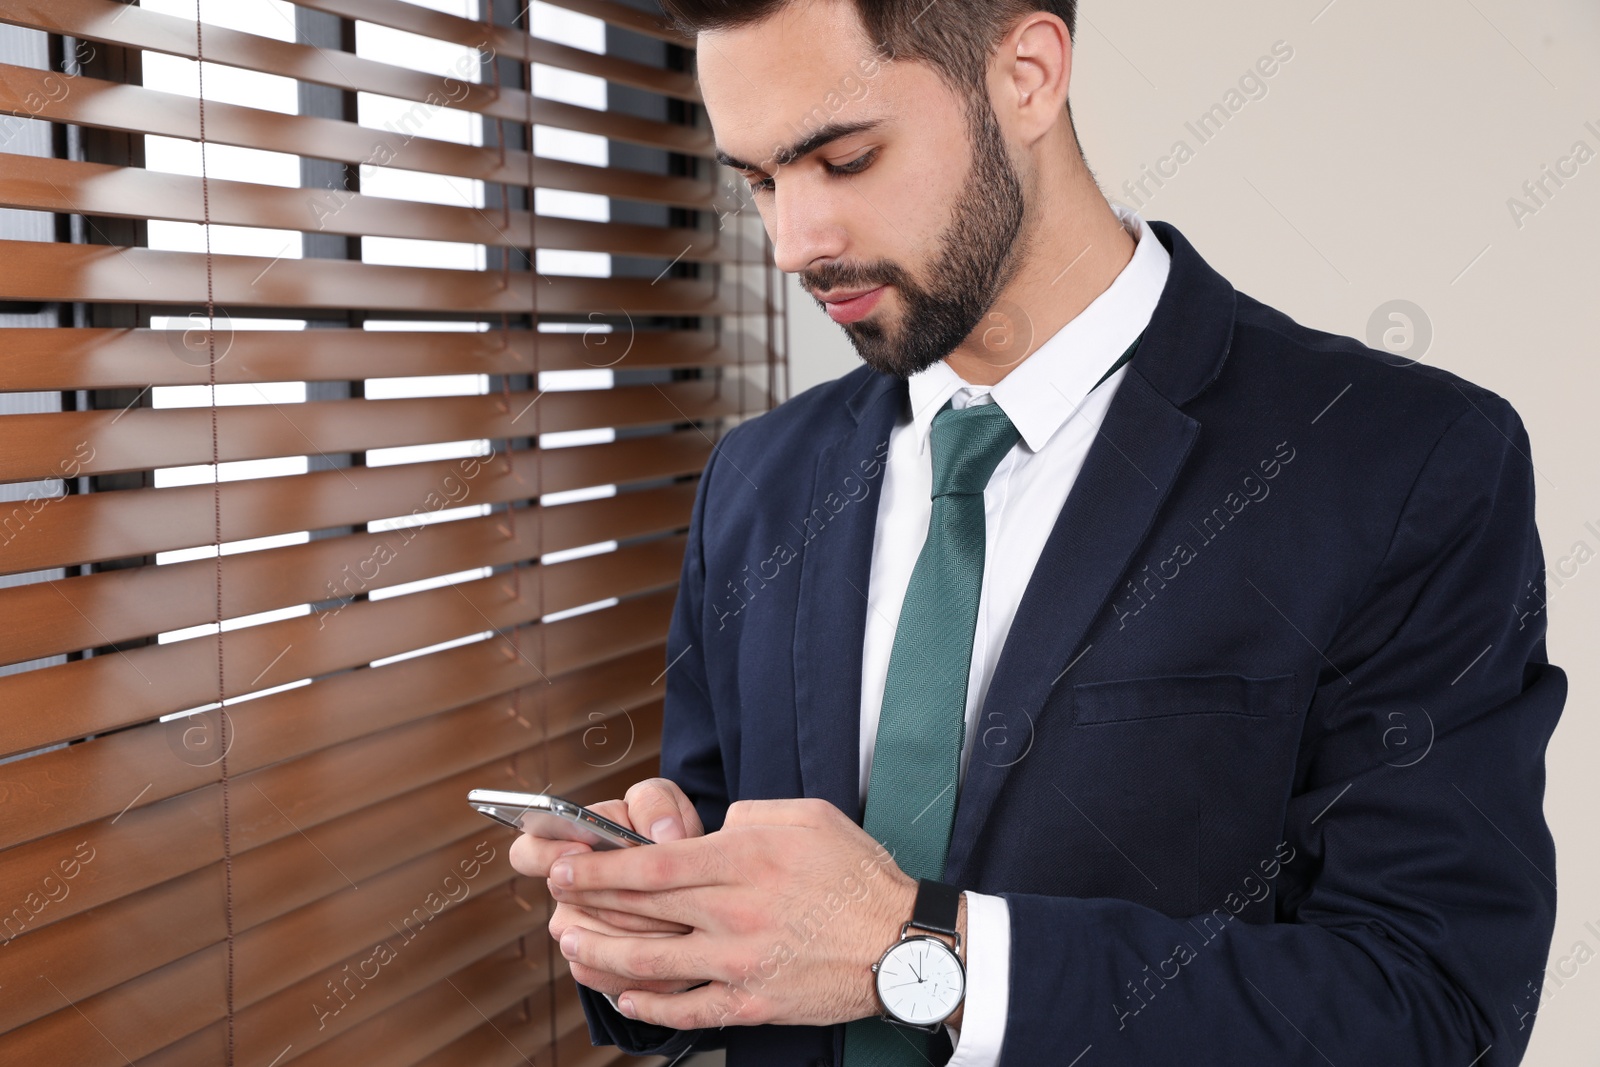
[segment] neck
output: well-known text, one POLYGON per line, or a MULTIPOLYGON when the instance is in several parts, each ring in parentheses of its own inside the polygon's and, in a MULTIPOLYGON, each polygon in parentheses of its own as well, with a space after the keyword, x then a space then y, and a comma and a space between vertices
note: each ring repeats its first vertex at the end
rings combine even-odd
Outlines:
POLYGON ((1039 202, 1046 206, 1018 238, 1025 256, 994 306, 964 343, 946 358, 947 365, 968 383, 994 386, 1102 294, 1131 260, 1136 244, 1086 171, 1080 164, 1058 190, 1044 190, 1039 202))

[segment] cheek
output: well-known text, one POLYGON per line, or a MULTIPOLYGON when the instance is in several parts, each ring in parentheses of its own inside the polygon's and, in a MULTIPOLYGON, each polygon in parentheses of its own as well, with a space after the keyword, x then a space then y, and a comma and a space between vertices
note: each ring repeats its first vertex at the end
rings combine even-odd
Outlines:
POLYGON ((885 257, 899 264, 921 285, 930 284, 929 271, 940 261, 949 257, 951 243, 960 241, 961 220, 957 216, 957 207, 962 189, 961 183, 940 168, 930 167, 912 176, 896 193, 892 208, 884 210, 894 225, 884 233, 889 250, 885 257))
POLYGON ((883 176, 887 203, 882 208, 896 228, 888 231, 896 244, 910 244, 917 262, 926 262, 939 252, 938 244, 958 223, 954 213, 966 186, 971 164, 970 157, 959 129, 944 129, 942 122, 939 128, 929 131, 913 146, 908 146, 904 160, 883 176))

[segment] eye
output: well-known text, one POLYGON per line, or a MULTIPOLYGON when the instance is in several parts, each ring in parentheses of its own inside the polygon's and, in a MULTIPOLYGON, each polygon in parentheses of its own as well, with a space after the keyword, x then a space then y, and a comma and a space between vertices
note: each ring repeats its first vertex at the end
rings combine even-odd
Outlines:
MULTIPOLYGON (((879 150, 875 149, 844 165, 824 164, 826 172, 832 176, 843 176, 859 174, 869 167, 875 160, 879 150)), ((747 180, 752 193, 771 192, 775 190, 775 181, 771 176, 755 181, 747 180)))
POLYGON ((834 175, 851 175, 863 172, 876 158, 879 150, 875 149, 846 164, 835 166, 831 164, 826 165, 827 171, 834 175))

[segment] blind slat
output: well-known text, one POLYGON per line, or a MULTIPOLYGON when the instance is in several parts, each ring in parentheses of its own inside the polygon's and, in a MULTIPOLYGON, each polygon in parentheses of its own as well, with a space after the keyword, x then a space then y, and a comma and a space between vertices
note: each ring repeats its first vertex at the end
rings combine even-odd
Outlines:
POLYGON ((204 254, 96 245, 73 245, 26 241, 0 241, 0 254, 13 272, 8 291, 18 300, 204 305, 211 291, 217 302, 233 308, 367 309, 406 312, 473 312, 491 315, 525 313, 536 301, 542 315, 650 315, 706 316, 761 315, 770 312, 764 296, 745 286, 670 279, 654 283, 630 278, 529 278, 522 271, 505 278, 491 272, 387 265, 316 259, 275 259, 267 256, 233 255, 215 257, 210 279, 204 254))
POLYGON ((239 482, 39 498, 0 505, 0 569, 11 572, 131 557, 208 544, 213 539, 219 497, 223 543, 441 511, 459 499, 460 485, 468 484, 471 501, 496 503, 597 486, 647 481, 699 472, 713 448, 710 438, 696 429, 608 443, 549 450, 518 450, 484 458, 320 471, 239 482))
MULTIPOLYGON (((661 16, 610 0, 548 0, 554 6, 601 20, 615 26, 692 50, 695 46, 695 42, 682 36, 661 16)), ((396 0, 373 0, 392 4, 396 0)))
POLYGON ((228 697, 316 676, 491 630, 504 631, 554 612, 613 597, 636 595, 675 584, 679 568, 662 563, 659 555, 640 554, 589 565, 565 592, 568 603, 541 596, 536 572, 521 579, 519 591, 510 576, 479 579, 382 601, 350 603, 334 616, 303 616, 165 645, 147 646, 0 678, 0 701, 12 707, 56 706, 60 711, 49 719, 13 717, 0 724, 0 754, 21 752, 201 706, 217 697, 218 640, 228 669, 224 685, 228 697), (119 701, 104 700, 107 691, 124 694, 119 701))
MULTIPOLYGON (((531 161, 526 152, 465 145, 418 136, 406 129, 385 132, 353 123, 207 101, 206 130, 208 142, 258 148, 334 160, 453 174, 490 181, 527 182, 531 161)), ((199 140, 198 110, 190 97, 78 75, 66 81, 63 75, 0 63, 0 112, 96 127, 199 140)), ((709 131, 536 98, 529 109, 533 123, 604 136, 642 146, 710 159, 714 150, 709 131)))
MULTIPOLYGON (((472 69, 464 64, 448 80, 432 74, 345 53, 213 26, 205 36, 206 61, 346 90, 364 91, 523 123, 535 98, 524 90, 471 82, 472 69)), ((130 10, 113 0, 51 0, 47 3, 14 3, 0 10, 0 21, 98 42, 195 59, 197 54, 194 20, 136 8, 130 10)), ((520 51, 538 63, 599 77, 618 75, 617 80, 651 92, 697 102, 701 98, 692 77, 532 38, 520 51)), ((486 33, 478 22, 478 33, 456 42, 488 56, 492 39, 509 40, 499 32, 486 33)))
MULTIPOLYGON (((592 327, 580 334, 512 332, 457 333, 331 329, 292 331, 216 329, 215 373, 218 384, 293 381, 344 381, 370 378, 467 374, 529 374, 533 372, 608 369, 623 371, 764 364, 771 353, 752 336, 741 346, 739 334, 725 334, 721 339, 706 331, 628 331, 625 322, 615 334, 592 327)), ((22 391, 208 384, 210 377, 210 333, 202 320, 190 330, 83 328, 13 328, 6 331, 6 357, 0 361, 0 389, 22 391)))
MULTIPOLYGON (((487 28, 483 23, 396 0, 291 0, 298 6, 365 21, 467 46, 482 40, 487 28)), ((695 43, 672 31, 661 16, 606 0, 552 0, 552 5, 602 20, 610 24, 691 49, 695 43)), ((527 36, 503 27, 491 29, 497 52, 526 59, 527 36)))
POLYGON ((0 206, 63 213, 200 222, 208 215, 213 223, 323 233, 472 243, 498 247, 562 249, 698 262, 759 262, 764 252, 758 244, 738 241, 717 231, 582 221, 460 206, 406 202, 344 190, 312 190, 215 179, 208 181, 209 204, 204 204, 200 179, 100 164, 0 154, 0 206))
MULTIPOLYGON (((534 167, 535 183, 541 187, 593 194, 645 203, 714 210, 727 201, 715 179, 692 178, 645 174, 620 168, 600 167, 560 160, 540 158, 534 167)), ((504 179, 512 185, 526 181, 521 176, 504 179)), ((738 205, 730 204, 723 210, 732 210, 738 205)), ((406 166, 416 166, 408 157, 406 166)))
POLYGON ((0 480, 17 481, 61 476, 66 463, 79 475, 155 469, 283 456, 326 455, 369 449, 516 437, 599 428, 646 426, 714 419, 739 413, 739 393, 707 381, 621 388, 600 393, 558 392, 377 400, 318 401, 300 404, 265 403, 220 408, 213 419, 210 408, 15 414, 0 422, 0 480))
MULTIPOLYGON (((499 515, 335 538, 223 557, 223 617, 235 618, 296 605, 356 596, 427 578, 538 559, 542 554, 626 536, 606 509, 589 508, 595 518, 574 545, 541 545, 541 524, 525 513, 518 523, 499 515)), ((217 561, 204 559, 162 566, 124 569, 0 589, 0 661, 20 662, 89 647, 104 646, 215 621, 217 561)), ((660 500, 671 507, 652 515, 653 498, 628 508, 629 522, 642 533, 659 533, 686 524, 692 499, 682 489, 660 500)), ((546 566, 546 596, 560 599, 573 563, 546 566)), ((681 551, 681 539, 671 539, 658 548, 642 547, 621 551, 681 551)))

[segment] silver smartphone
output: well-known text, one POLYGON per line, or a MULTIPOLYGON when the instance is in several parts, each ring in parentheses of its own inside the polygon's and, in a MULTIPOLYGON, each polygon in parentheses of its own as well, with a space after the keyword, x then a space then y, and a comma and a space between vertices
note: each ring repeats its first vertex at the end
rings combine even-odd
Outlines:
POLYGON ((467 799, 470 805, 487 817, 512 828, 543 838, 575 841, 587 844, 596 850, 610 850, 655 842, 582 806, 560 797, 542 794, 477 789, 469 792, 467 799))

